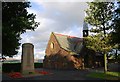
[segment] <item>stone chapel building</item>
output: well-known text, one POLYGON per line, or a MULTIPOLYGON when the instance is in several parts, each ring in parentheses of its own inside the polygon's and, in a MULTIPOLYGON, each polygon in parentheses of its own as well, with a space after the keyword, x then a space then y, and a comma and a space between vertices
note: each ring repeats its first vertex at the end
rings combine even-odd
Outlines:
MULTIPOLYGON (((43 66, 44 68, 59 69, 84 69, 84 67, 96 67, 97 65, 102 66, 103 66, 103 56, 100 54, 95 53, 93 50, 91 50, 87 49, 84 45, 84 39, 82 38, 71 36, 60 34, 52 32, 50 36, 50 39, 49 39, 47 47, 45 52, 46 54, 43 61, 43 66)), ((83 33, 83 37, 89 36, 88 35, 88 27, 86 23, 84 23, 83 33)))

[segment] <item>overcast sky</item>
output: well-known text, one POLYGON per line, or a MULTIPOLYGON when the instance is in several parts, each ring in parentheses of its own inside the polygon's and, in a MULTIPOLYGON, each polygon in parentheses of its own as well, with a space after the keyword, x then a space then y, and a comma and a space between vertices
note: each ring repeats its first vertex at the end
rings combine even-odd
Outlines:
MULTIPOLYGON (((47 45, 51 32, 53 32, 63 34, 69 35, 73 36, 82 37, 83 21, 85 16, 85 12, 84 11, 87 7, 87 6, 86 2, 76 2, 72 0, 66 1, 60 1, 62 2, 55 0, 50 2, 38 0, 29 0, 32 1, 31 4, 32 7, 27 10, 29 11, 27 12, 36 14, 36 21, 40 22, 40 24, 37 29, 34 30, 36 31, 28 31, 25 33, 21 35, 22 39, 20 42, 23 44, 24 43, 32 43, 34 46, 34 57, 39 59, 44 58, 45 52, 47 45)), ((17 55, 13 57, 21 59, 21 54, 22 50, 21 45, 19 51, 18 55, 17 55)))

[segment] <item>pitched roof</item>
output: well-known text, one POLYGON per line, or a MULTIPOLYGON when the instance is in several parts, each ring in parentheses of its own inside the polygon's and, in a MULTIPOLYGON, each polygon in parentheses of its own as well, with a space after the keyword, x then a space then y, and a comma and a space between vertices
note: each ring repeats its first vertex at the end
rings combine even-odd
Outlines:
POLYGON ((57 40, 60 45, 60 47, 66 50, 71 52, 71 55, 79 53, 82 47, 83 47, 82 43, 83 39, 81 38, 76 37, 72 36, 65 35, 54 33, 53 33, 55 36, 57 40))

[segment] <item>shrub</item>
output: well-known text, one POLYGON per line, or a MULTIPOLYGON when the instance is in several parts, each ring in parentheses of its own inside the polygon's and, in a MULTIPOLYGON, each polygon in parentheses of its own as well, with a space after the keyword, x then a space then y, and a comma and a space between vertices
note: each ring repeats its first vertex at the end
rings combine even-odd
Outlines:
MULTIPOLYGON (((8 73, 9 72, 20 72, 21 70, 21 63, 3 63, 2 68, 2 72, 8 73)), ((43 64, 41 63, 34 63, 34 67, 37 68, 42 68, 43 66, 43 64)))
POLYGON ((34 66, 36 68, 42 68, 43 67, 43 63, 35 63, 34 66))
POLYGON ((5 72, 20 72, 21 67, 21 63, 3 63, 2 67, 2 71, 5 72))

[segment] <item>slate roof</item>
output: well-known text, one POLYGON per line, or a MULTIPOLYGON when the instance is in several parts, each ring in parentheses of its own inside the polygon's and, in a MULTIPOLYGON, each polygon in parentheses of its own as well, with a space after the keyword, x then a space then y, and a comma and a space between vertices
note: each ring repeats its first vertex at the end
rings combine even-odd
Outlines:
POLYGON ((53 33, 55 36, 57 40, 60 45, 60 47, 66 50, 71 52, 71 55, 77 55, 81 50, 83 46, 82 41, 83 43, 83 39, 81 38, 76 37, 72 36, 65 35, 54 33, 53 33))

